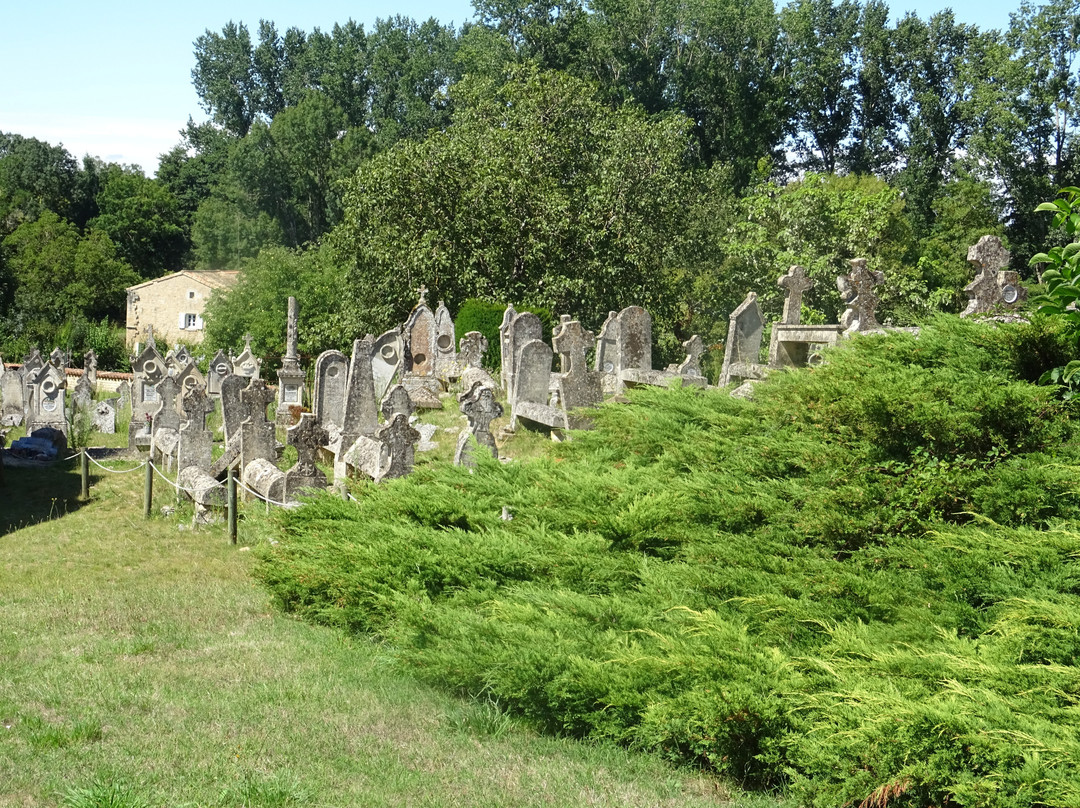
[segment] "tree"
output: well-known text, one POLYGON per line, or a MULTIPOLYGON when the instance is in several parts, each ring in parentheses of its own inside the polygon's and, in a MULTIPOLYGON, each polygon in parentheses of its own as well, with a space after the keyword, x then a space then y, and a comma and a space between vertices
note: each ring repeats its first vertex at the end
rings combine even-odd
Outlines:
POLYGON ((104 170, 101 181, 101 188, 96 198, 99 214, 89 222, 90 228, 108 236, 116 247, 118 255, 144 278, 152 278, 181 268, 189 248, 189 242, 184 216, 175 197, 159 183, 144 176, 141 172, 130 170, 114 164, 104 170))
POLYGON ((216 123, 237 137, 245 136, 262 108, 259 80, 254 62, 254 52, 247 26, 229 21, 220 34, 207 30, 194 42, 196 65, 192 72, 192 81, 204 109, 216 123))
POLYGON ((78 164, 62 146, 54 146, 34 138, 26 138, 20 135, 0 133, 0 237, 12 232, 22 223, 36 219, 48 210, 67 219, 79 202, 78 164))
POLYGON ((834 172, 844 160, 855 122, 857 79, 857 44, 859 33, 860 10, 856 0, 797 0, 785 7, 780 16, 785 52, 785 61, 790 67, 790 83, 794 113, 791 146, 801 158, 804 166, 834 172))
POLYGON ((682 169, 691 147, 687 120, 672 116, 654 120, 632 104, 613 111, 600 102, 595 88, 569 76, 525 69, 500 88, 459 86, 454 124, 420 142, 403 142, 361 166, 345 195, 345 219, 334 235, 335 242, 353 261, 349 296, 356 332, 377 331, 403 318, 415 301, 415 289, 423 283, 453 308, 469 297, 534 304, 581 317, 589 325, 598 326, 608 311, 634 303, 651 308, 660 329, 670 328, 675 316, 675 297, 664 276, 664 268, 674 264, 680 248, 690 186, 682 169))
POLYGON ((33 221, 25 222, 3 240, 2 246, 8 270, 15 282, 14 305, 29 339, 46 343, 64 323, 79 319, 119 318, 124 310, 126 287, 138 283, 140 279, 118 255, 116 247, 105 233, 92 231, 83 239, 74 225, 49 210, 33 221))

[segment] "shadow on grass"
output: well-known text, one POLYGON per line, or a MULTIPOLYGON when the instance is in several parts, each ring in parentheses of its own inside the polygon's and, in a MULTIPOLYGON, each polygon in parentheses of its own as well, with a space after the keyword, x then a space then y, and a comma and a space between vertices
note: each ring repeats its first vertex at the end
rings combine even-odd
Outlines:
POLYGON ((19 462, 5 451, 3 459, 4 464, 0 486, 0 535, 4 535, 17 529, 53 519, 57 519, 77 510, 85 504, 80 498, 81 482, 78 462, 74 460, 45 463, 33 463, 19 462))

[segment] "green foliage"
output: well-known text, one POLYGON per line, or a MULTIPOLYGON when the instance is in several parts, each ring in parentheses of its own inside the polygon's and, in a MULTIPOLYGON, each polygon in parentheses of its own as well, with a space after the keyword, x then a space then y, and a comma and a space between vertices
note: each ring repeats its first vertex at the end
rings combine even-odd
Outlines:
MULTIPOLYGON (((478 331, 488 340, 488 350, 484 358, 485 367, 497 369, 501 366, 501 350, 500 327, 507 307, 507 303, 492 303, 475 299, 468 299, 460 306, 455 321, 455 340, 458 341, 470 331, 478 331)), ((515 310, 519 312, 532 312, 539 317, 545 334, 550 334, 553 326, 553 317, 551 311, 543 308, 515 305, 515 310)))
POLYGON ((564 75, 522 70, 500 88, 481 82, 461 87, 453 124, 419 143, 405 142, 365 163, 347 188, 344 221, 335 232, 335 243, 352 259, 350 293, 355 309, 354 331, 377 331, 405 318, 422 283, 454 310, 466 299, 527 300, 557 312, 579 315, 587 326, 599 326, 605 312, 635 303, 649 308, 661 332, 671 327, 676 303, 664 270, 674 264, 683 242, 687 195, 692 191, 682 167, 690 146, 685 118, 649 119, 641 109, 629 105, 613 111, 601 104, 593 87, 564 75))
POLYGON ((88 786, 74 787, 65 792, 61 804, 63 808, 150 808, 151 802, 140 794, 138 790, 125 783, 117 781, 96 780, 88 786))
MULTIPOLYGON (((1058 246, 1032 256, 1031 265, 1042 264, 1046 265, 1042 272, 1042 281, 1046 287, 1045 292, 1033 298, 1032 302, 1040 312, 1057 318, 1068 324, 1069 329, 1075 334, 1080 331, 1080 313, 1075 306, 1080 297, 1080 239, 1076 236, 1080 230, 1080 188, 1066 187, 1059 192, 1060 197, 1052 202, 1044 202, 1037 206, 1036 211, 1053 213, 1053 227, 1064 231, 1070 241, 1063 246, 1058 246)), ((1056 367, 1048 371, 1043 381, 1066 385, 1065 398, 1070 399, 1075 393, 1076 374, 1080 371, 1080 360, 1073 359, 1062 367, 1056 367)))
POLYGON ((832 352, 825 366, 773 376, 755 389, 755 403, 693 390, 632 390, 630 404, 604 406, 595 416, 596 427, 534 461, 505 464, 483 458, 475 472, 430 465, 390 485, 355 489, 356 503, 329 496, 276 516, 257 571, 280 605, 315 621, 381 637, 400 662, 425 680, 464 694, 480 694, 551 732, 617 741, 727 774, 755 787, 789 786, 802 805, 1069 805, 1080 792, 1075 731, 1080 656, 1075 478, 1079 459, 1074 426, 1046 390, 1017 378, 1054 333, 1047 324, 995 327, 941 316, 919 334, 859 338, 832 352))

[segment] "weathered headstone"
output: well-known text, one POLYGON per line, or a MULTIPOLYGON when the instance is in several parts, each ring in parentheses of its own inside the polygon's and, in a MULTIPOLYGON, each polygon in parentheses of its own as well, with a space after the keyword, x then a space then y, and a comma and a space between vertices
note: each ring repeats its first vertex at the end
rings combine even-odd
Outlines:
POLYGON ((1028 297, 1027 289, 1021 285, 1018 273, 1007 270, 1012 256, 1005 248, 1000 239, 994 236, 985 235, 969 249, 967 259, 976 270, 975 279, 964 288, 969 298, 968 304, 960 316, 965 317, 990 313, 998 309, 1019 307, 1028 297))
POLYGON ((0 411, 0 426, 8 427, 21 425, 25 417, 25 389, 22 372, 9 370, 0 379, 0 398, 2 398, 2 411, 0 411))
POLYGON ((395 415, 389 423, 378 429, 376 433, 376 439, 382 442, 387 447, 389 455, 389 466, 382 475, 382 479, 392 479, 407 476, 413 469, 415 454, 415 446, 421 436, 409 423, 409 419, 407 415, 400 413, 395 415))
POLYGON ((645 309, 637 306, 631 306, 623 309, 617 316, 616 341, 617 364, 616 369, 617 376, 625 370, 652 370, 652 329, 651 317, 645 309))
POLYGON ((114 434, 116 429, 116 414, 115 399, 95 402, 91 412, 91 417, 92 429, 97 432, 103 434, 114 434))
POLYGON ((453 319, 443 301, 441 299, 435 313, 435 374, 441 379, 455 379, 460 377, 460 366, 458 365, 455 347, 453 319))
POLYGON ((84 373, 88 378, 92 390, 96 389, 97 379, 98 361, 94 350, 91 349, 84 353, 84 373))
POLYGON ((212 465, 212 435, 206 427, 206 418, 215 406, 213 399, 209 397, 204 386, 198 385, 184 390, 181 402, 184 420, 179 429, 179 439, 177 451, 177 468, 181 470, 194 466, 207 473, 212 465))
POLYGON ((454 458, 455 465, 475 466, 476 462, 469 439, 475 439, 477 446, 489 450, 494 458, 498 459, 498 448, 491 430, 491 424, 493 420, 503 415, 503 407, 496 401, 493 389, 478 382, 469 391, 460 395, 458 400, 461 412, 465 414, 469 423, 469 430, 463 430, 459 437, 454 458))
POLYGON ((375 398, 381 400, 397 375, 401 373, 404 359, 404 341, 400 328, 394 328, 384 333, 375 341, 372 347, 371 359, 375 398))
POLYGON ((757 301, 757 294, 750 291, 744 301, 729 317, 729 327, 724 359, 719 384, 723 387, 733 382, 740 384, 747 380, 762 379, 765 373, 765 366, 760 363, 760 350, 764 327, 764 323, 757 301))
POLYGON ((222 416, 225 442, 227 447, 238 443, 240 435, 240 426, 244 416, 241 394, 242 390, 251 382, 250 378, 235 374, 231 374, 224 379, 221 385, 221 394, 222 416))
POLYGON ((588 370, 586 353, 595 343, 594 335, 582 327, 580 322, 564 317, 553 336, 552 343, 560 355, 563 371, 558 382, 559 401, 567 413, 567 425, 572 428, 586 428, 589 422, 581 416, 572 414, 573 410, 596 406, 603 401, 601 374, 588 370))
MULTIPOLYGON (((514 313, 508 320, 504 317, 505 330, 500 328, 502 344, 502 381, 508 400, 512 401, 516 395, 515 388, 518 365, 518 355, 525 344, 533 340, 541 340, 543 336, 543 326, 538 316, 530 312, 514 313)), ((513 309, 508 307, 507 314, 513 309)))
POLYGON ((374 394, 374 384, 371 359, 371 350, 372 340, 367 337, 354 341, 344 408, 342 425, 343 447, 347 446, 358 436, 372 434, 378 426, 378 412, 374 394))
POLYGON ((415 407, 404 385, 399 384, 393 387, 382 401, 381 411, 386 422, 391 421, 395 415, 401 413, 410 416, 415 412, 415 407))
POLYGON ((88 408, 93 399, 93 388, 89 378, 85 372, 77 380, 72 396, 72 404, 77 409, 84 409, 88 408))
POLYGON ((26 431, 29 436, 39 429, 50 428, 60 431, 66 438, 68 431, 64 397, 67 383, 65 373, 49 362, 33 373, 29 386, 31 392, 26 421, 26 431))
POLYGON ((881 326, 876 319, 876 310, 879 300, 875 288, 884 282, 884 274, 880 271, 870 271, 867 267, 867 260, 863 258, 850 259, 852 270, 848 275, 837 277, 837 286, 847 307, 841 317, 840 324, 844 329, 844 335, 880 330, 881 326))
POLYGON ((267 418, 267 408, 276 396, 262 379, 252 379, 246 387, 240 391, 241 406, 240 443, 240 465, 243 476, 248 474, 247 468, 254 460, 261 459, 268 461, 272 464, 276 459, 277 449, 274 426, 267 418))
POLYGON ((289 407, 301 407, 303 402, 305 375, 300 366, 298 351, 298 305, 295 297, 289 296, 288 303, 286 353, 282 358, 282 366, 278 373, 278 395, 277 422, 286 426, 292 423, 289 407))
POLYGON ((792 265, 786 275, 780 277, 777 282, 778 286, 785 290, 785 301, 781 323, 792 325, 799 324, 801 320, 801 309, 803 295, 813 287, 814 281, 806 275, 804 268, 798 265, 792 265))
POLYGON ((151 458, 157 461, 164 462, 171 467, 171 461, 175 457, 179 438, 180 416, 177 400, 181 392, 180 387, 172 376, 165 376, 154 386, 160 401, 158 410, 152 414, 152 428, 151 458))
POLYGON ((221 391, 221 384, 225 377, 232 373, 232 365, 228 356, 223 350, 219 350, 215 355, 211 361, 208 369, 207 380, 207 390, 208 394, 215 397, 220 395, 221 391))
POLYGON ((677 366, 676 371, 680 376, 689 377, 702 377, 701 358, 705 351, 704 343, 699 335, 695 334, 688 340, 681 343, 686 356, 685 360, 677 366))
POLYGON ((48 362, 62 372, 70 367, 71 359, 70 353, 64 351, 57 346, 51 353, 48 362))
POLYGON ((617 327, 618 312, 610 311, 596 339, 594 358, 594 370, 600 372, 608 374, 614 374, 616 370, 616 358, 615 353, 617 348, 615 334, 617 327))
POLYGON ((158 352, 152 338, 131 362, 133 373, 132 406, 132 421, 142 421, 156 409, 159 402, 158 396, 154 386, 166 376, 165 362, 158 352))
POLYGON ((131 384, 127 380, 120 382, 117 388, 117 413, 130 412, 132 403, 131 384))
POLYGON ((284 495, 285 501, 295 500, 297 495, 306 491, 310 492, 325 489, 327 485, 327 477, 317 466, 315 460, 318 450, 329 442, 329 435, 323 427, 319 426, 311 413, 302 413, 299 422, 287 430, 287 443, 296 448, 298 456, 297 463, 285 472, 284 495))
POLYGON ((550 392, 552 349, 541 340, 535 339, 524 343, 517 351, 518 356, 513 382, 514 396, 511 400, 511 428, 515 427, 520 419, 535 422, 551 428, 568 428, 565 412, 560 408, 550 406, 550 392))
POLYGON ((479 331, 470 331, 463 336, 459 343, 458 360, 463 370, 469 368, 481 368, 484 356, 489 348, 487 338, 479 331))
POLYGON ((405 348, 405 365, 406 373, 419 376, 434 376, 437 348, 436 317, 423 301, 423 296, 420 301, 412 311, 404 326, 405 348))
POLYGON ((31 380, 36 374, 46 363, 39 351, 36 347, 31 350, 30 354, 24 357, 22 367, 23 399, 25 407, 28 409, 31 398, 31 393, 30 388, 31 380))
POLYGON ((187 391, 197 387, 205 387, 205 381, 203 375, 194 361, 192 360, 181 367, 175 375, 175 378, 182 395, 187 391))
POLYGON ((344 414, 348 377, 348 359, 340 351, 330 350, 319 355, 315 362, 315 377, 313 399, 313 413, 318 423, 328 429, 333 428, 340 430, 344 422, 344 414))
POLYGON ((254 355, 251 349, 251 340, 254 338, 249 334, 245 334, 244 339, 245 347, 241 354, 232 360, 233 373, 250 379, 259 379, 262 360, 254 355))

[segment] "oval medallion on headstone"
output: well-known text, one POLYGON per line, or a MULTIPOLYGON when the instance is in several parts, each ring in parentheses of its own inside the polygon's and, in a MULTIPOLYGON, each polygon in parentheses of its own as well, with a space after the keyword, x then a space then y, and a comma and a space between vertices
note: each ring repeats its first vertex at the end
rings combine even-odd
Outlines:
POLYGON ((1005 302, 1009 304, 1012 304, 1016 302, 1019 296, 1018 291, 1013 285, 1005 285, 1002 289, 1002 297, 1005 302))
POLYGON ((443 334, 437 338, 437 344, 439 349, 445 351, 451 348, 453 340, 449 335, 443 334))

